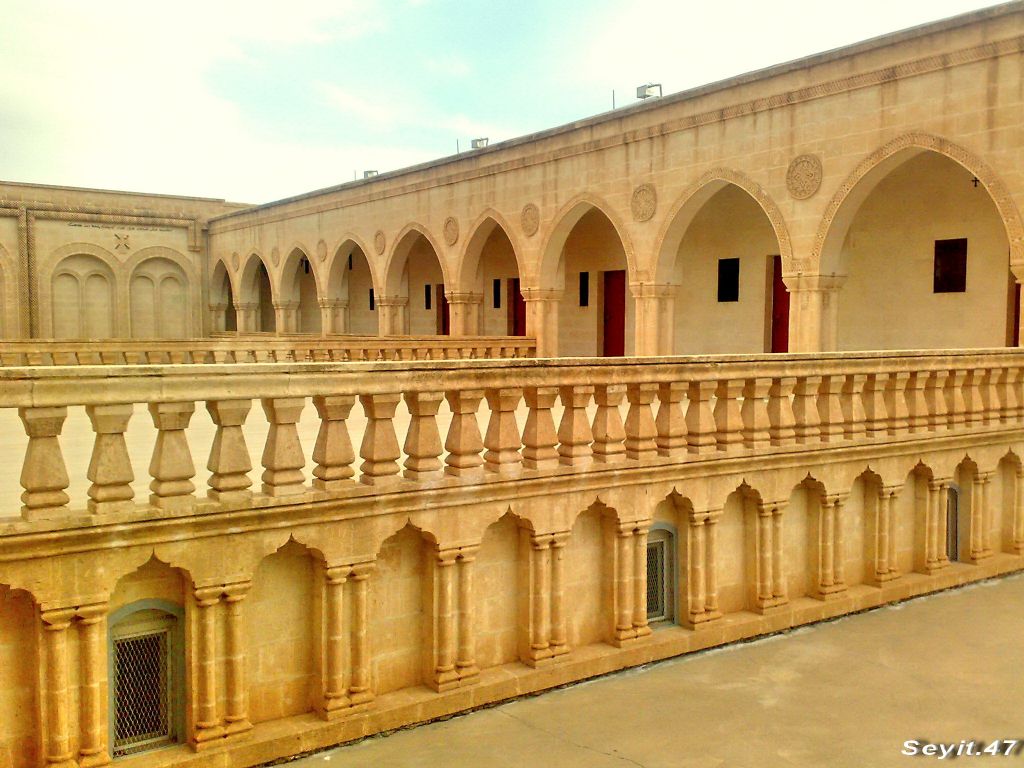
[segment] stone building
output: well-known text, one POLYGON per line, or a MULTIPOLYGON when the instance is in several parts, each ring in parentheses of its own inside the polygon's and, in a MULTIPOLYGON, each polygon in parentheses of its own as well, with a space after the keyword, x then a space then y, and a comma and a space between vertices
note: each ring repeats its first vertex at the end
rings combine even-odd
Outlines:
POLYGON ((0 183, 0 442, 10 460, 0 470, 9 506, 0 522, 0 766, 248 766, 618 669, 1024 568, 1024 356, 1018 352, 1024 251, 1024 4, 1015 1, 423 165, 257 207, 200 199, 0 183))

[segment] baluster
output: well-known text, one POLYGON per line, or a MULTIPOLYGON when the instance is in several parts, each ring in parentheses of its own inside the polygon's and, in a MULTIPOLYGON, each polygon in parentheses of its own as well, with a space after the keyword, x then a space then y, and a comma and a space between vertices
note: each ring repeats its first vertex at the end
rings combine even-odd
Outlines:
POLYGON ((840 395, 840 407, 842 415, 844 438, 851 440, 857 440, 862 438, 866 435, 865 416, 862 393, 866 380, 866 374, 848 374, 844 378, 840 395))
POLYGON ((981 423, 984 417, 984 404, 982 400, 982 384, 986 371, 980 369, 968 372, 965 384, 965 401, 966 405, 965 424, 970 425, 976 425, 981 423))
POLYGON ((947 379, 946 390, 947 410, 949 418, 949 425, 955 429, 965 424, 967 407, 964 390, 964 382, 968 375, 968 371, 960 370, 951 370, 947 379))
POLYGON ((523 395, 522 390, 517 388, 486 389, 486 398, 491 411, 484 442, 486 450, 483 457, 485 470, 505 476, 513 476, 519 474, 522 462, 520 450, 522 442, 516 421, 515 414, 523 395))
POLYGON ((626 456, 625 440, 626 434, 619 407, 626 393, 626 387, 622 385, 597 385, 594 389, 594 396, 597 407, 593 425, 593 453, 595 462, 604 463, 613 463, 625 460, 626 456))
POLYGON ((660 384, 658 389, 659 405, 656 421, 657 434, 656 441, 659 456, 670 457, 681 455, 686 452, 687 443, 685 418, 681 404, 686 392, 686 384, 679 382, 660 384))
POLYGON ((401 456, 394 426, 393 420, 400 397, 399 393, 384 393, 358 396, 367 419, 367 423, 360 447, 360 456, 364 459, 360 467, 360 483, 371 485, 379 485, 395 482, 399 469, 397 459, 401 456))
POLYGON ((742 420, 739 400, 744 386, 743 380, 735 380, 725 379, 719 381, 715 391, 716 401, 713 412, 716 429, 716 444, 718 450, 727 451, 734 447, 739 446, 742 442, 742 420))
POLYGON ((404 448, 407 457, 404 462, 403 476, 408 479, 421 482, 443 478, 443 465, 440 458, 443 451, 437 424, 437 415, 444 392, 405 392, 404 398, 411 417, 409 429, 407 433, 404 448))
POLYGON ((769 378, 754 378, 746 380, 743 390, 743 402, 741 413, 743 426, 742 433, 744 445, 747 449, 757 450, 766 448, 770 445, 771 439, 770 431, 771 423, 767 398, 774 382, 769 378))
POLYGON ((657 384, 630 384, 627 388, 628 400, 630 404, 625 424, 626 432, 625 448, 627 458, 634 460, 646 460, 657 456, 657 446, 655 441, 657 431, 651 406, 657 391, 657 384))
POLYGON ((468 479, 480 479, 483 475, 483 444, 476 415, 484 394, 483 390, 461 390, 446 393, 445 397, 452 412, 452 418, 445 444, 448 455, 445 459, 445 473, 451 475, 468 479))
POLYGON ((911 433, 917 433, 928 430, 928 407, 925 390, 930 374, 926 372, 910 372, 905 391, 905 398, 908 414, 908 428, 911 433))
POLYGON ((791 397, 795 387, 796 377, 781 377, 772 380, 769 390, 768 415, 769 419, 769 434, 771 445, 776 446, 792 445, 796 443, 795 420, 791 397))
POLYGON ((22 494, 22 517, 26 520, 49 519, 67 514, 68 495, 65 491, 69 484, 69 479, 58 439, 67 415, 67 407, 22 407, 18 412, 28 439, 20 481, 24 490, 22 494))
POLYGON ((844 440, 843 418, 840 397, 845 376, 839 375, 827 375, 821 377, 817 402, 817 407, 820 424, 819 428, 822 441, 828 443, 844 440))
POLYGON ((816 397, 821 385, 822 376, 799 376, 794 391, 793 408, 794 412, 797 443, 804 444, 818 441, 820 435, 820 419, 817 408, 816 397))
POLYGON ((196 473, 185 433, 195 409, 194 402, 177 402, 173 403, 150 403, 148 408, 158 433, 149 469, 152 480, 150 484, 150 504, 165 509, 177 509, 189 506, 195 503, 193 478, 196 473))
POLYGON ((121 511, 132 507, 131 500, 135 493, 131 486, 134 476, 123 435, 133 411, 133 404, 86 405, 86 410, 96 436, 87 475, 92 484, 88 490, 90 513, 99 514, 121 511))
POLYGON ((560 464, 568 466, 585 466, 591 463, 593 435, 586 412, 586 408, 594 391, 594 386, 560 386, 559 391, 564 409, 558 432, 559 445, 558 450, 560 464))
POLYGON ((885 394, 885 400, 887 411, 887 431, 890 436, 904 435, 908 432, 909 414, 907 406, 906 389, 911 373, 904 371, 889 373, 885 394))
POLYGON ((930 373, 925 390, 925 399, 928 411, 927 418, 928 431, 938 431, 946 429, 948 425, 948 413, 945 389, 949 371, 937 370, 930 373))
POLYGON ((523 435, 523 466, 528 469, 537 470, 556 468, 560 462, 557 447, 558 440, 551 411, 558 392, 556 387, 526 387, 523 392, 529 411, 523 435))
POLYGON ((888 429, 887 418, 887 411, 885 403, 885 393, 888 374, 884 373, 867 375, 863 391, 863 403, 865 414, 865 432, 867 437, 876 438, 885 435, 888 429))
POLYGON ((248 489, 251 483, 248 473, 252 469, 249 454, 241 427, 244 423, 251 406, 251 400, 222 400, 206 402, 206 407, 217 428, 207 466, 210 472, 208 496, 212 499, 226 503, 232 503, 250 498, 251 493, 248 489))
POLYGON ((288 398, 262 398, 261 403, 270 426, 262 457, 262 464, 265 470, 262 474, 262 493, 277 497, 305 493, 303 469, 306 463, 296 426, 305 404, 304 397, 288 398))
POLYGON ((686 414, 687 444, 690 453, 703 454, 714 452, 717 447, 715 418, 710 403, 710 398, 718 386, 718 382, 711 380, 693 381, 688 383, 687 394, 689 402, 686 414))
POLYGON ((984 405, 983 424, 994 424, 999 422, 1001 406, 1000 401, 1000 395, 1004 390, 1003 384, 1006 374, 1005 369, 988 368, 986 372, 985 384, 982 390, 982 401, 984 405))
POLYGON ((351 483, 347 482, 354 476, 353 462, 355 457, 347 427, 347 420, 355 401, 355 397, 351 395, 337 395, 333 396, 313 396, 313 403, 321 420, 313 453, 314 466, 312 486, 318 490, 330 492, 341 490, 351 483))

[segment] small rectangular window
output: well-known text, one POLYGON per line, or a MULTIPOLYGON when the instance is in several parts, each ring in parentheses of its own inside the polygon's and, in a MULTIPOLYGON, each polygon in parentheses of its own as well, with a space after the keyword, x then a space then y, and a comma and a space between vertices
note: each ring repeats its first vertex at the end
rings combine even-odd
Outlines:
POLYGON ((432 307, 432 294, 431 285, 427 284, 424 289, 424 308, 429 311, 432 307))
POLYGON ((739 302, 739 276, 740 262, 739 258, 724 258, 718 260, 718 285, 717 298, 718 302, 739 302))
POLYGON ((375 310, 375 300, 374 289, 370 287, 369 292, 369 308, 371 311, 375 310))
POLYGON ((957 293, 966 291, 967 261, 967 238, 935 240, 934 252, 933 293, 957 293))
POLYGON ((579 307, 589 307, 589 272, 581 272, 579 275, 579 307))
POLYGON ((497 278, 493 280, 492 286, 493 308, 498 309, 502 308, 501 307, 502 280, 497 278))
POLYGON ((661 541, 648 542, 646 563, 647 575, 647 615, 649 620, 660 620, 665 618, 667 613, 666 594, 666 541, 661 541))
POLYGON ((350 272, 353 268, 353 255, 350 253, 348 257, 347 267, 350 272))

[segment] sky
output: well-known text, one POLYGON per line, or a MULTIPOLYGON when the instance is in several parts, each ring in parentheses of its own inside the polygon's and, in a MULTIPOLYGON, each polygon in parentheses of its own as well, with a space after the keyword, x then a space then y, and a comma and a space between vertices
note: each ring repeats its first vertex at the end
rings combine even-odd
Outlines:
POLYGON ((431 0, 174 0, 170 3, 123 0, 0 0, 0 180, 192 195, 257 204, 349 181, 367 170, 389 171, 467 150, 472 138, 487 137, 494 143, 608 111, 635 102, 637 85, 661 82, 665 95, 991 4, 966 0, 860 0, 854 3, 819 0, 721 0, 717 2, 573 0, 494 2, 431 0))

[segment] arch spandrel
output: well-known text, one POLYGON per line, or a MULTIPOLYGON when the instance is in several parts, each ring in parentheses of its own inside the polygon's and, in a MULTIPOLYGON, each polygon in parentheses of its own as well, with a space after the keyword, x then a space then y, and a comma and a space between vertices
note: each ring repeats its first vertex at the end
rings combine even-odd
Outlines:
POLYGON ((835 192, 825 209, 811 248, 810 263, 816 272, 838 272, 840 253, 847 232, 860 206, 881 180, 900 165, 922 152, 931 151, 942 155, 957 163, 973 175, 989 194, 1004 225, 1010 248, 1010 263, 1024 265, 1024 223, 1009 191, 996 172, 977 155, 964 147, 939 136, 925 133, 908 133, 893 139, 862 160, 835 192))

